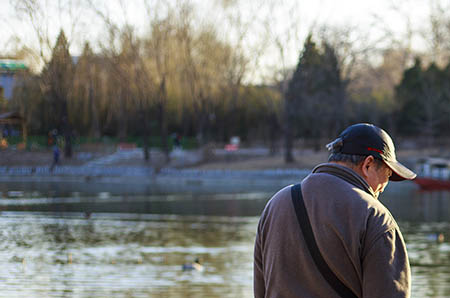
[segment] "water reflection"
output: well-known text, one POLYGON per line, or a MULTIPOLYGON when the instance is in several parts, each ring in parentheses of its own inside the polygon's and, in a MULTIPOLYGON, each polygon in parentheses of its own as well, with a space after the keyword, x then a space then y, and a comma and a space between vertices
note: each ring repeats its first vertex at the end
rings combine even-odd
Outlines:
POLYGON ((416 190, 411 190, 405 193, 401 192, 388 192, 381 197, 381 201, 388 207, 396 219, 411 222, 435 222, 450 221, 450 192, 444 191, 423 192, 416 190))
POLYGON ((414 297, 449 297, 450 293, 450 244, 448 231, 450 230, 450 222, 432 222, 430 223, 402 223, 402 228, 404 233, 412 268, 413 282, 414 280, 413 289, 414 297), (440 241, 434 236, 441 233, 444 235, 443 242, 440 241))
MULTIPOLYGON (((112 193, 92 194, 81 191, 67 195, 48 196, 42 191, 25 190, 20 196, 3 195, 0 201, 0 282, 0 288, 4 296, 41 297, 90 297, 94 296, 147 297, 252 297, 252 265, 253 243, 259 214, 272 193, 268 192, 260 193, 187 194, 119 195, 112 193), (182 264, 193 261, 198 256, 205 267, 204 272, 182 272, 182 264)), ((412 266, 413 282, 413 297, 450 297, 450 192, 422 193, 410 188, 387 189, 382 199, 397 219, 405 236, 412 266), (439 242, 438 234, 443 234, 444 240, 439 242)))
POLYGON ((0 223, 2 233, 0 251, 0 276, 9 289, 20 296, 60 296, 65 293, 77 296, 111 296, 115 294, 137 296, 187 297, 187 293, 196 297, 250 297, 252 272, 251 254, 256 218, 234 218, 206 217, 202 219, 187 217, 138 218, 103 215, 93 219, 87 219, 18 213, 7 213, 2 216, 0 223), (183 272, 180 266, 196 257, 201 257, 205 267, 205 272, 183 272))
MULTIPOLYGON (((252 297, 252 256, 257 217, 171 216, 125 214, 93 214, 92 218, 85 219, 76 214, 56 215, 16 212, 4 212, 0 220, 0 279, 4 288, 13 296, 39 297, 44 296, 73 297, 107 296, 160 297, 252 297), (200 256, 205 267, 204 272, 182 272, 181 264, 192 261, 200 256)), ((450 293, 449 279, 450 275, 450 247, 448 239, 439 244, 428 236, 438 231, 449 231, 449 222, 424 224, 400 222, 408 247, 412 266, 413 282, 413 297, 447 297, 450 293)))
MULTIPOLYGON (((208 194, 185 194, 127 195, 115 195, 108 192, 101 192, 94 195, 87 193, 73 192, 65 196, 51 196, 47 194, 35 191, 31 192, 23 192, 20 197, 14 197, 0 196, 0 210, 7 211, 50 211, 59 213, 74 212, 79 212, 88 216, 93 213, 105 213, 158 214, 194 215, 221 216, 259 216, 267 201, 274 192, 265 192, 208 194)), ((441 191, 437 192, 420 192, 413 188, 399 188, 386 191, 380 199, 390 210, 397 220, 412 222, 433 222, 450 221, 450 192, 441 191)))
POLYGON ((232 194, 203 195, 175 194, 171 195, 131 196, 127 195, 115 196, 104 192, 100 195, 94 196, 81 196, 55 197, 27 196, 27 198, 4 198, 0 200, 0 210, 7 211, 50 211, 58 213, 75 212, 80 212, 88 216, 93 213, 108 213, 112 212, 138 214, 166 214, 189 215, 228 216, 258 216, 262 210, 271 193, 232 194))

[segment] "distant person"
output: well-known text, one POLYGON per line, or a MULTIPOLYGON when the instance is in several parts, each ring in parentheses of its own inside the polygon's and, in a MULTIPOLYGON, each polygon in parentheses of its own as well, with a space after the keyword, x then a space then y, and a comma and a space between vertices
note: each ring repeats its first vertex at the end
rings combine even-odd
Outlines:
POLYGON ((47 146, 50 147, 55 144, 56 144, 57 138, 58 133, 56 129, 52 129, 54 130, 49 131, 47 139, 47 146))
POLYGON ((174 149, 177 150, 181 150, 181 135, 177 133, 176 133, 171 137, 173 137, 173 141, 174 149))
POLYGON ((378 198, 390 180, 397 181, 414 179, 416 174, 397 161, 393 141, 385 131, 371 124, 355 124, 344 130, 336 140, 327 145, 330 155, 327 163, 316 166, 312 171, 300 184, 288 186, 276 193, 267 204, 261 216, 257 231, 254 254, 254 294, 256 298, 291 297, 377 297, 410 297, 410 267, 405 244, 398 226, 391 214, 378 198))
POLYGON ((5 149, 8 148, 8 142, 6 138, 1 138, 0 141, 0 147, 1 149, 5 149))
POLYGON ((50 168, 51 171, 53 171, 54 167, 59 164, 60 151, 58 146, 56 143, 53 147, 53 160, 52 164, 50 168))

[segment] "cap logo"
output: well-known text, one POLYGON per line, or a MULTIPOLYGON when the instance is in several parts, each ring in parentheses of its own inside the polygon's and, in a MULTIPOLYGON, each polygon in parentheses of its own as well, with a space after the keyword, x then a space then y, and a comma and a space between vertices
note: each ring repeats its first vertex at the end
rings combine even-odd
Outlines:
POLYGON ((377 153, 383 154, 383 151, 379 150, 375 148, 369 147, 367 147, 367 150, 372 151, 379 152, 377 153))

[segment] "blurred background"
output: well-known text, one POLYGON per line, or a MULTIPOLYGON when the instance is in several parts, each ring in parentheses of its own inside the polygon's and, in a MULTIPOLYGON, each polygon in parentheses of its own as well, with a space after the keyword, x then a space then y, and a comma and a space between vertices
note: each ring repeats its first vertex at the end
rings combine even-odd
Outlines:
POLYGON ((443 0, 332 1, 216 0, 206 1, 184 0, 0 0, 0 183, 1 291, 5 296, 106 297, 252 297, 252 253, 257 221, 266 202, 279 188, 301 180, 316 165, 327 160, 325 146, 350 124, 367 121, 383 128, 394 138, 399 159, 419 173, 417 181, 389 185, 381 200, 389 207, 405 234, 413 270, 413 297, 450 297, 450 207, 450 2, 443 0), (197 257, 201 266, 191 266, 197 257))

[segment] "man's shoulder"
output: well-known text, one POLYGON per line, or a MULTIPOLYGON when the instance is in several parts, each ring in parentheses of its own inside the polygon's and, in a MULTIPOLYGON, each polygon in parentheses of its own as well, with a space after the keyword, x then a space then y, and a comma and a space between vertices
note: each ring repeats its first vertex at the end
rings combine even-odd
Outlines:
POLYGON ((278 191, 270 198, 265 207, 262 213, 261 219, 262 218, 264 218, 273 213, 280 212, 280 209, 285 210, 285 208, 291 204, 291 187, 294 185, 289 185, 284 187, 278 191))
POLYGON ((278 191, 271 197, 266 206, 266 208, 269 207, 276 205, 283 204, 285 204, 287 200, 289 200, 291 197, 291 189, 293 185, 289 185, 284 187, 278 191))
POLYGON ((338 177, 324 173, 310 174, 303 182, 305 198, 311 194, 315 199, 327 201, 327 205, 330 204, 336 206, 335 210, 344 212, 348 214, 352 214, 360 218, 363 222, 370 223, 375 223, 384 230, 392 229, 397 225, 388 209, 377 199, 363 189, 359 188, 348 182, 338 177))
POLYGON ((336 176, 326 173, 312 173, 305 178, 302 182, 303 193, 310 194, 317 196, 336 197, 340 199, 345 201, 347 200, 352 201, 356 199, 359 201, 363 200, 364 201, 370 202, 371 199, 374 199, 372 195, 368 193, 363 189, 356 186, 348 181, 336 176))

